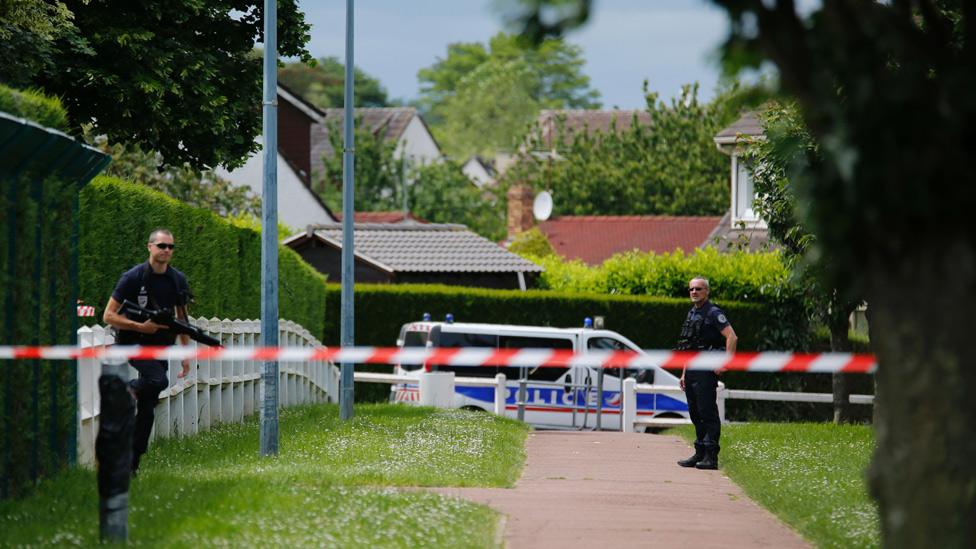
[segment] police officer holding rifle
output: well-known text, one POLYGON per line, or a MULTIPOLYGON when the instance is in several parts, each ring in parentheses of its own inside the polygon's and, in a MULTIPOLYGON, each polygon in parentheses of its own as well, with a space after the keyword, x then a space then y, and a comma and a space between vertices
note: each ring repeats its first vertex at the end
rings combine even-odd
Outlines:
MULTIPOLYGON (((172 346, 178 337, 183 345, 188 345, 190 336, 178 329, 163 323, 165 318, 173 319, 170 324, 178 320, 188 327, 186 307, 191 295, 185 275, 170 265, 175 246, 173 235, 168 229, 158 228, 149 235, 147 246, 149 256, 147 261, 133 267, 121 276, 105 309, 103 321, 117 330, 116 343, 120 345, 172 346), (158 316, 159 311, 170 311, 163 317, 158 316)), ((136 475, 141 457, 147 451, 149 437, 154 423, 154 412, 160 392, 168 386, 167 362, 163 360, 131 360, 130 364, 139 372, 138 378, 129 382, 129 390, 136 399, 137 414, 132 442, 132 455, 131 474, 136 475)), ((179 377, 185 377, 189 371, 189 360, 184 359, 179 377)))
MULTIPOLYGON (((721 424, 717 404, 718 373, 713 371, 688 370, 684 366, 679 382, 686 395, 690 416, 696 432, 695 455, 677 462, 681 466, 702 469, 717 469, 721 424)), ((737 340, 736 334, 723 311, 709 301, 710 289, 708 279, 697 277, 690 280, 688 290, 693 305, 682 326, 677 350, 703 351, 724 349, 729 354, 735 353, 737 340)))

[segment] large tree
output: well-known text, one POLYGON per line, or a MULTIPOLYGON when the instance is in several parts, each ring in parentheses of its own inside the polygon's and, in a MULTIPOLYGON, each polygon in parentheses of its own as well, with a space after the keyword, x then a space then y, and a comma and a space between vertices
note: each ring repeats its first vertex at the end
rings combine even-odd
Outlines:
MULTIPOLYGON (((823 272, 829 259, 821 254, 814 255, 816 236, 808 230, 798 215, 797 193, 792 180, 823 161, 819 146, 809 133, 794 102, 771 102, 763 108, 761 115, 764 137, 748 144, 744 157, 750 160, 756 196, 755 211, 768 225, 770 237, 779 245, 799 284, 806 289, 805 300, 813 320, 826 326, 830 333, 830 349, 834 352, 851 352, 852 346, 849 337, 849 316, 862 301, 859 297, 836 287, 825 286, 823 272)), ((851 421, 849 374, 835 373, 833 377, 834 422, 841 423, 851 421)))
MULTIPOLYGON (((804 119, 824 158, 794 179, 804 219, 817 238, 817 250, 827 258, 823 280, 850 295, 864 295, 870 305, 870 336, 879 364, 877 380, 876 450, 869 472, 871 492, 878 501, 884 542, 889 547, 970 547, 976 536, 976 440, 972 434, 976 409, 976 368, 968 343, 970 335, 964 316, 976 306, 976 234, 966 213, 976 207, 976 178, 971 153, 976 144, 976 3, 971 0, 826 0, 803 16, 791 0, 713 0, 728 11, 732 25, 724 51, 730 68, 755 67, 768 60, 777 67, 782 90, 796 99, 804 119)), ((540 9, 551 3, 576 5, 577 20, 584 19, 591 0, 528 0, 520 19, 535 36, 546 36, 567 26, 540 16, 540 9)))
MULTIPOLYGON (((136 144, 159 152, 168 164, 188 163, 195 167, 239 164, 258 147, 253 140, 261 131, 261 60, 250 53, 263 34, 262 3, 252 0, 167 0, 152 2, 135 2, 124 0, 68 0, 46 4, 29 0, 38 15, 32 18, 4 3, 5 10, 0 14, 0 35, 12 37, 0 41, 0 80, 16 87, 37 87, 61 98, 78 133, 83 124, 92 124, 96 133, 105 135, 113 142, 136 144), (51 25, 37 23, 50 15, 51 25)), ((309 57, 304 48, 310 30, 295 0, 278 2, 278 46, 280 55, 309 57)))
MULTIPOLYGON (((319 108, 329 108, 342 107, 344 103, 344 64, 335 57, 325 57, 309 62, 289 62, 279 69, 278 76, 280 82, 319 108)), ((357 67, 354 70, 354 91, 355 107, 384 107, 390 105, 386 90, 378 80, 357 67)))
MULTIPOLYGON (((464 104, 453 100, 459 95, 472 92, 474 73, 482 66, 488 64, 478 78, 495 78, 500 67, 518 67, 521 82, 514 89, 519 97, 526 96, 525 105, 531 105, 535 108, 599 108, 599 92, 590 88, 589 78, 581 71, 584 63, 581 48, 560 39, 551 39, 532 45, 514 35, 499 33, 490 39, 487 45, 479 43, 456 43, 448 45, 447 56, 418 72, 421 89, 418 103, 433 131, 449 150, 455 145, 450 141, 453 136, 442 131, 443 127, 464 114, 460 108, 464 104)), ((513 90, 513 86, 507 85, 494 89, 486 86, 478 93, 481 103, 493 99, 500 105, 512 105, 513 99, 507 95, 513 90)), ((510 137, 502 141, 507 144, 518 136, 534 116, 527 116, 505 126, 510 137)))
POLYGON ((556 144, 557 156, 527 154, 504 176, 508 183, 526 183, 539 190, 550 190, 555 198, 556 215, 623 215, 646 214, 682 215, 722 215, 729 205, 728 158, 716 149, 712 137, 737 116, 736 107, 753 94, 735 87, 718 94, 712 102, 702 103, 697 99, 697 85, 684 86, 681 95, 667 102, 659 100, 656 94, 647 94, 648 123, 620 119, 608 132, 570 131, 557 119, 555 135, 550 138, 537 131, 530 133, 529 150, 550 149, 549 139, 556 144))

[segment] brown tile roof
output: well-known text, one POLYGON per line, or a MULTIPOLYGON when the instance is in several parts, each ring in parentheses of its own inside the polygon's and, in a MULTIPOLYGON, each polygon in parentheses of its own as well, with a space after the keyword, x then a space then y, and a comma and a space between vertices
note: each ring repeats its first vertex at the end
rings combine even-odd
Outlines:
POLYGON ((700 217, 696 216, 562 216, 539 223, 539 228, 546 236, 557 253, 569 259, 579 259, 588 264, 597 265, 615 254, 636 249, 645 252, 665 253, 680 249, 689 252, 703 245, 716 228, 721 219, 717 216, 700 217))
POLYGON ((714 141, 719 144, 734 144, 741 138, 738 136, 753 137, 760 137, 764 135, 762 124, 756 111, 749 111, 742 114, 738 120, 731 125, 722 130, 714 137, 714 141))
MULTIPOLYGON (((397 107, 395 108, 355 108, 354 116, 360 118, 362 124, 376 135, 381 135, 386 141, 395 141, 401 137, 410 121, 418 115, 414 107, 397 107)), ((333 123, 342 132, 344 121, 344 109, 338 108, 324 109, 325 115, 321 123, 313 126, 312 135, 312 159, 319 159, 324 155, 331 156, 334 152, 328 137, 328 132, 333 123)))
POLYGON ((705 243, 714 247, 721 252, 731 252, 739 249, 750 252, 759 252, 780 249, 779 245, 769 239, 768 229, 760 228, 733 227, 731 221, 731 209, 723 217, 712 233, 708 237, 705 243))
POLYGON ((537 119, 537 123, 542 133, 542 144, 547 148, 552 148, 552 141, 557 132, 561 134, 561 139, 565 142, 571 141, 576 134, 585 131, 589 136, 597 133, 608 134, 613 125, 617 131, 626 131, 632 126, 635 114, 639 123, 645 126, 650 125, 651 119, 650 114, 644 110, 604 110, 572 109, 570 110, 541 110, 537 119))

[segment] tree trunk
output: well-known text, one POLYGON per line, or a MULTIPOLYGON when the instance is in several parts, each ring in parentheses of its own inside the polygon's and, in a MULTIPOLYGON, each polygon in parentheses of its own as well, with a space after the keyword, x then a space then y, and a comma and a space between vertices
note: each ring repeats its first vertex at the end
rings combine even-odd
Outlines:
MULTIPOLYGON (((831 304, 831 311, 829 315, 830 347, 832 352, 850 352, 852 348, 849 338, 849 312, 834 299, 831 304)), ((834 424, 850 423, 851 419, 850 391, 848 381, 848 374, 836 373, 832 375, 832 385, 834 416, 834 424)))
POLYGON ((973 336, 970 317, 976 315, 976 252, 961 239, 953 245, 919 246, 900 260, 896 269, 890 263, 870 268, 867 278, 871 284, 868 297, 872 311, 870 329, 872 345, 878 358, 876 448, 869 471, 870 488, 879 505, 884 547, 971 547, 976 539, 976 363, 970 340, 973 336))

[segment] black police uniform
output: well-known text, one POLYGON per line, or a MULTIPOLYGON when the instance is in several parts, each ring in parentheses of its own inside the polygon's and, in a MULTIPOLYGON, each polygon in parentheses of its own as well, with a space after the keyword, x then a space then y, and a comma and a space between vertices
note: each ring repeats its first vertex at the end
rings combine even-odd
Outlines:
MULTIPOLYGON (((147 262, 132 268, 121 276, 112 294, 113 299, 120 303, 127 300, 150 309, 174 308, 187 305, 189 294, 188 282, 184 274, 169 265, 163 274, 155 273, 147 262)), ((158 403, 158 395, 169 385, 167 361, 159 360, 131 360, 130 364, 139 372, 139 378, 129 382, 137 397, 137 413, 133 439, 133 459, 132 470, 136 472, 141 456, 147 451, 149 438, 153 425, 155 408, 158 403)), ((148 345, 169 346, 175 343, 177 336, 168 330, 160 330, 153 334, 144 334, 127 330, 119 330, 115 341, 121 345, 148 345)))
MULTIPOLYGON (((685 374, 685 392, 692 422, 695 426, 696 436, 695 446, 697 454, 710 454, 713 459, 718 457, 721 423, 717 405, 717 395, 718 375, 715 371, 688 370, 685 374)), ((723 311, 708 300, 700 307, 692 307, 683 323, 678 348, 680 350, 704 351, 725 349, 725 338, 720 332, 730 324, 723 311)))

